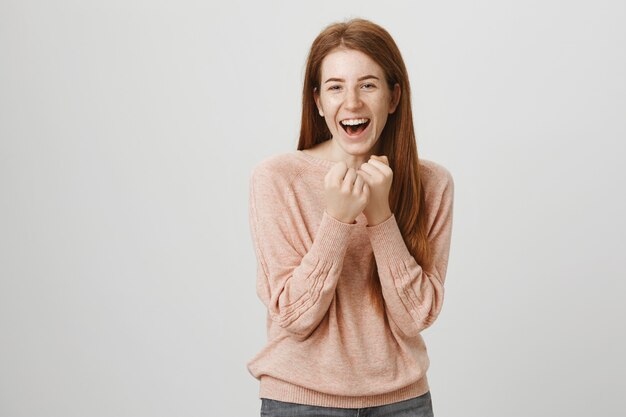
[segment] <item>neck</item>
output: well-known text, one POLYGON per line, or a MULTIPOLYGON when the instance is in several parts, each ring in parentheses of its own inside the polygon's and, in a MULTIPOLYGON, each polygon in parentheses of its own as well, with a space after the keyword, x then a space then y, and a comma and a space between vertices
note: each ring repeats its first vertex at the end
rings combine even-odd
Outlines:
POLYGON ((339 161, 344 161, 349 168, 359 169, 362 164, 368 162, 371 155, 379 155, 380 149, 380 144, 379 142, 365 154, 357 154, 355 155, 347 153, 335 143, 333 138, 327 141, 325 149, 326 159, 338 162, 339 161))

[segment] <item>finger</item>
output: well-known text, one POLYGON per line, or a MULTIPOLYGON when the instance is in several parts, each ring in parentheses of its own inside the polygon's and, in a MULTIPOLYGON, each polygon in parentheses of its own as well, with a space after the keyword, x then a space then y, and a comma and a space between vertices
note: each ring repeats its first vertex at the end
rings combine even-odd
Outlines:
POLYGON ((371 159, 368 163, 374 166, 383 172, 387 172, 390 170, 389 165, 385 164, 385 163, 375 159, 371 159))
POLYGON ((371 181, 372 177, 372 175, 361 168, 358 170, 358 174, 362 177, 365 182, 367 182, 371 181))
POLYGON ((343 185, 349 189, 350 191, 353 187, 355 181, 357 177, 357 173, 356 169, 352 168, 349 168, 346 172, 346 173, 343 179, 343 185))
POLYGON ((369 157, 384 163, 387 165, 389 165, 389 163, 388 159, 386 155, 372 155, 369 157))
POLYGON ((354 183, 353 193, 358 194, 360 194, 362 191, 363 185, 365 182, 362 176, 357 174, 357 177, 354 183))
POLYGON ((347 172, 348 168, 346 162, 341 161, 334 164, 327 174, 325 178, 328 183, 335 186, 340 186, 347 172))
POLYGON ((381 170, 376 166, 375 166, 373 162, 369 162, 361 165, 360 169, 365 172, 369 174, 371 175, 369 176, 376 176, 382 174, 381 170))

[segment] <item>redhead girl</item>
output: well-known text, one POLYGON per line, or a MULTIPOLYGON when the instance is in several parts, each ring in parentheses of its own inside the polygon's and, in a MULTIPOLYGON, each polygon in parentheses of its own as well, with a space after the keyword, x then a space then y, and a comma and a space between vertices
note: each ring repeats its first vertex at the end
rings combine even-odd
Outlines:
POLYGON ((428 379, 429 357, 421 333, 435 322, 442 308, 452 229, 454 183, 450 172, 440 164, 418 157, 412 114, 408 74, 398 47, 385 29, 368 20, 354 19, 326 27, 314 40, 308 56, 304 81, 301 126, 298 149, 266 158, 255 166, 250 177, 250 226, 257 262, 256 292, 267 309, 267 344, 246 364, 250 373, 260 381, 261 416, 434 416, 428 379))

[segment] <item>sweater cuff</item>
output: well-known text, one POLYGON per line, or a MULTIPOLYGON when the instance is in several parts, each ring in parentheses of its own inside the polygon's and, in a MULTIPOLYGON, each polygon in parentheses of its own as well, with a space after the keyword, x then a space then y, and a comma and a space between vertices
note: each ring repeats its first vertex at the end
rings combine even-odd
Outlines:
POLYGON ((358 226, 358 223, 345 223, 336 219, 330 215, 324 210, 321 222, 318 228, 317 233, 311 248, 311 251, 317 254, 318 258, 326 262, 337 263, 343 261, 348 245, 352 231, 358 226))
POLYGON ((405 243, 394 214, 392 214, 388 219, 374 226, 366 226, 366 230, 368 234, 377 263, 389 265, 395 262, 402 261, 412 256, 405 243))

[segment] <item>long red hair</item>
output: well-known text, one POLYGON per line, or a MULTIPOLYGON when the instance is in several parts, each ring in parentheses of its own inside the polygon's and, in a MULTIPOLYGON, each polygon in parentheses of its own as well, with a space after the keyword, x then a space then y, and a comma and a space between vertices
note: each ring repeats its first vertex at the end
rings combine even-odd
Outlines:
MULTIPOLYGON (((338 47, 361 51, 369 56, 383 69, 389 89, 393 92, 394 84, 399 83, 401 91, 400 100, 395 112, 390 114, 377 142, 383 154, 387 156, 394 175, 389 197, 390 208, 395 216, 408 249, 425 271, 431 268, 432 257, 428 241, 424 197, 424 193, 420 179, 420 169, 412 115, 410 86, 407 71, 399 49, 389 33, 385 29, 370 21, 358 17, 347 21, 330 24, 317 36, 312 45, 307 60, 303 88, 301 128, 298 146, 298 150, 308 149, 331 138, 331 134, 323 118, 319 117, 314 98, 314 91, 320 89, 321 77, 321 64, 325 56, 338 47)), ((380 313, 384 314, 384 301, 374 256, 371 257, 370 298, 380 313)))

